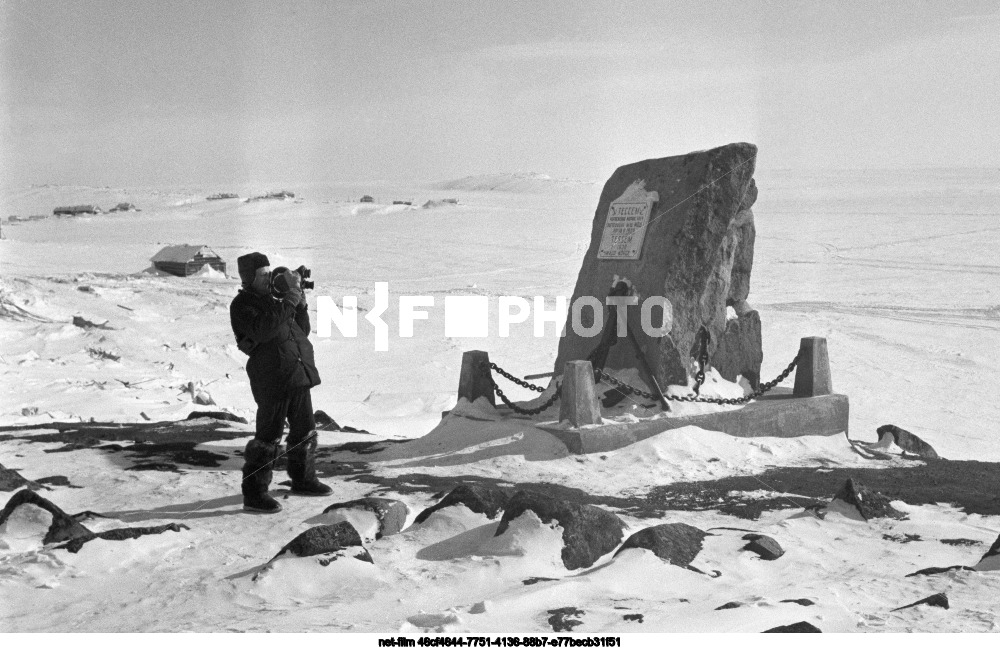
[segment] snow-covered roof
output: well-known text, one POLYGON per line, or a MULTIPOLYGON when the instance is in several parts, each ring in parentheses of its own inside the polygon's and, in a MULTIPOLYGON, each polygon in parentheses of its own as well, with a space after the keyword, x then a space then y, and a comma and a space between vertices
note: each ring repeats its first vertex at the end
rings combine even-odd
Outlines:
POLYGON ((180 245, 171 245, 164 247, 149 260, 153 262, 188 262, 196 257, 209 258, 219 258, 218 254, 216 253, 206 245, 193 245, 184 244, 180 245))

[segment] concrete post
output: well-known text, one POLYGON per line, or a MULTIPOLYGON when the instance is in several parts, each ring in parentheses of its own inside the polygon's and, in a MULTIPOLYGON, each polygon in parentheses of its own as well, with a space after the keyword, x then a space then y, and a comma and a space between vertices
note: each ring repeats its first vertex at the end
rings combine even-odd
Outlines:
POLYGON ((793 393, 794 397, 809 397, 833 394, 831 374, 826 339, 821 337, 804 337, 800 342, 799 359, 796 370, 793 393))
POLYGON ((568 419, 574 427, 601 423, 601 412, 594 381, 594 372, 591 362, 586 360, 569 361, 565 364, 560 399, 560 421, 568 419))
POLYGON ((485 397, 491 405, 495 407, 495 397, 493 385, 491 381, 489 365, 490 363, 488 353, 484 351, 467 351, 463 354, 458 393, 458 399, 464 398, 472 402, 481 397, 485 397), (486 369, 482 368, 485 363, 486 369))

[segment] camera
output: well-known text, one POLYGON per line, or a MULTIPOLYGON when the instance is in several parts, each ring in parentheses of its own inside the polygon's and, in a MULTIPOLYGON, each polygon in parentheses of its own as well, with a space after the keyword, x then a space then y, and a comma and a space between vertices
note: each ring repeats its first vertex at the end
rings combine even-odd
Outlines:
POLYGON ((311 270, 302 265, 295 270, 291 270, 286 267, 278 267, 272 270, 271 277, 271 293, 278 297, 282 296, 294 287, 304 290, 309 289, 314 289, 315 284, 312 280, 307 280, 311 275, 311 270))

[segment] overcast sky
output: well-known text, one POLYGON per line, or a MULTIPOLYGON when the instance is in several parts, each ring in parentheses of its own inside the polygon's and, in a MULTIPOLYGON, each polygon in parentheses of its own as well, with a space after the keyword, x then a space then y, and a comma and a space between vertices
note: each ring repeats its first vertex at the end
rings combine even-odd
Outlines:
POLYGON ((487 172, 536 171, 556 176, 602 181, 620 164, 741 141, 759 145, 759 168, 1000 166, 1000 2, 825 2, 505 1, 193 2, 0 0, 0 170, 6 183, 64 183, 113 186, 262 181, 439 180, 487 172))

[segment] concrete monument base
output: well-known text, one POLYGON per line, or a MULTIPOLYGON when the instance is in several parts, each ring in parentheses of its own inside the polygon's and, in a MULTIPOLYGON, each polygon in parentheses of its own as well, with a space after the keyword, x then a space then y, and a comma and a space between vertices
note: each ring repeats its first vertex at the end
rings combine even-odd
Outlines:
POLYGON ((636 423, 610 423, 605 425, 562 429, 542 424, 536 426, 561 440, 572 454, 603 452, 619 449, 669 430, 692 425, 708 430, 722 432, 739 437, 769 437, 830 436, 848 432, 849 404, 847 395, 832 394, 809 397, 795 397, 790 390, 779 387, 761 398, 738 409, 694 416, 660 418, 636 423))

